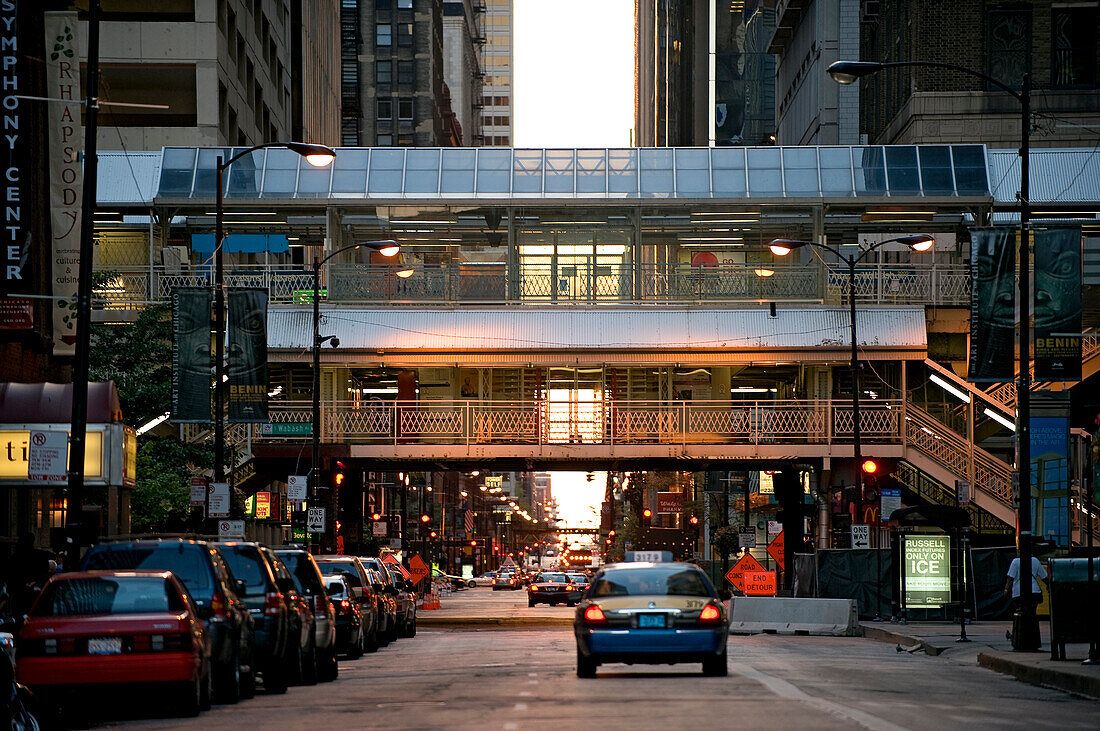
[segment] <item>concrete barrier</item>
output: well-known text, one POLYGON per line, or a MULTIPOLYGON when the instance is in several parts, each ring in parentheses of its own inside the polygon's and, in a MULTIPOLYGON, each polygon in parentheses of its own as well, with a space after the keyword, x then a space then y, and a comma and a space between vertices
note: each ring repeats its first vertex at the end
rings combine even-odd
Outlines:
POLYGON ((860 632, 858 621, 856 600, 851 599, 796 598, 777 597, 733 597, 731 601, 730 634, 746 634, 769 633, 844 636, 858 636, 860 632))

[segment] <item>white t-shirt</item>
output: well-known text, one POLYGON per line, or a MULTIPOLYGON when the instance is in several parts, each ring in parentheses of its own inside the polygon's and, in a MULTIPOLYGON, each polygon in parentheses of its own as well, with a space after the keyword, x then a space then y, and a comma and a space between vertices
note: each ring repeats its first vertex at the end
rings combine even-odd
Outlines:
MULTIPOLYGON (((1038 583, 1038 579, 1047 579, 1047 573, 1037 557, 1031 556, 1032 578, 1032 594, 1041 594, 1041 589, 1038 583)), ((1012 559, 1006 576, 1013 578, 1012 597, 1017 599, 1020 595, 1020 568, 1019 557, 1012 559)))

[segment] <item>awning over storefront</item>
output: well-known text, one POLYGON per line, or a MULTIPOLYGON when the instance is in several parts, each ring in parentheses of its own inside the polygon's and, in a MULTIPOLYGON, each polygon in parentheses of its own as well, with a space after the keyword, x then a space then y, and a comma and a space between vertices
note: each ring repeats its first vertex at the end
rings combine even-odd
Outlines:
MULTIPOLYGON (((72 384, 40 383, 0 383, 0 424, 11 423, 59 423, 70 422, 72 417, 72 384)), ((116 387, 113 382, 88 383, 88 404, 87 417, 88 423, 109 423, 122 421, 122 414, 116 387)))
MULTIPOLYGON (((321 354, 326 362, 443 365, 475 365, 610 363, 635 364, 708 364, 822 361, 846 361, 850 356, 849 316, 847 309, 821 308, 778 309, 774 317, 765 309, 605 307, 573 307, 527 307, 510 310, 465 307, 458 309, 402 308, 344 308, 322 311, 321 335, 335 335, 340 341, 339 351, 325 347, 321 354)), ((928 345, 923 307, 863 309, 857 313, 857 335, 862 358, 880 360, 923 359, 928 345)), ((311 358, 312 314, 308 309, 273 310, 269 316, 269 350, 272 361, 307 362, 311 358)))

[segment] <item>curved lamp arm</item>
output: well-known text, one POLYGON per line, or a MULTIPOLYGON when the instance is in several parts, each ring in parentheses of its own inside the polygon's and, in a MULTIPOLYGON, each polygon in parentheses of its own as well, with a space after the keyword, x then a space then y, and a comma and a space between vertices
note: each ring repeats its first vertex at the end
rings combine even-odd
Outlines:
POLYGON ((360 242, 343 247, 331 252, 323 258, 315 261, 314 266, 319 269, 321 265, 340 253, 359 248, 370 248, 383 254, 383 256, 394 256, 400 252, 400 246, 395 240, 381 240, 375 241, 360 242), (386 253, 387 249, 393 249, 392 252, 386 253))
POLYGON ((853 83, 860 78, 875 73, 886 68, 907 67, 928 67, 948 69, 982 79, 1004 91, 1023 103, 1023 95, 995 78, 978 71, 950 63, 933 61, 866 62, 861 61, 836 61, 825 70, 832 79, 838 83, 846 85, 853 83))
POLYGON ((219 169, 224 170, 235 161, 255 151, 274 147, 290 149, 306 159, 312 166, 323 167, 329 164, 335 159, 336 153, 333 149, 323 145, 297 142, 275 142, 256 145, 240 152, 221 164, 219 169))

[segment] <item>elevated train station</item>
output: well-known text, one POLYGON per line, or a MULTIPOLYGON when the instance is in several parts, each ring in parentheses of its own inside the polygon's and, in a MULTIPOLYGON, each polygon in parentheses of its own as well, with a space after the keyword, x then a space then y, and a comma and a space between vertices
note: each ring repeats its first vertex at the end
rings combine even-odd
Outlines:
MULTIPOLYGON (((344 253, 322 267, 321 331, 341 344, 321 349, 321 456, 369 470, 402 471, 426 469, 796 470, 809 500, 829 488, 854 482, 847 266, 806 246, 785 261, 767 249, 773 238, 809 239, 852 251, 906 234, 930 234, 936 243, 926 254, 888 243, 860 262, 855 282, 863 455, 881 459, 907 502, 953 502, 956 480, 973 485, 972 520, 980 532, 1011 533, 1014 393, 1011 383, 985 390, 965 381, 969 326, 969 229, 1013 220, 1017 153, 972 144, 887 147, 537 150, 341 148, 332 167, 313 169, 292 152, 274 149, 254 153, 231 167, 226 186, 226 285, 267 288, 270 424, 231 425, 228 434, 258 485, 280 485, 309 451, 312 389, 312 261, 356 242, 393 238, 403 249, 396 265, 365 248, 344 253)), ((96 294, 99 321, 125 321, 150 303, 166 302, 173 286, 212 286, 214 149, 167 148, 161 153, 102 153, 97 263, 103 282, 96 294)), ((1032 151, 1034 226, 1045 221, 1082 224, 1087 252, 1100 247, 1100 165, 1073 150, 1032 151), (1090 171, 1075 178, 1057 173, 1079 163, 1090 171)), ((1083 375, 1089 382, 1100 362, 1096 337, 1085 337, 1083 375)), ((207 438, 208 427, 180 424, 184 439, 207 438)), ((1068 492, 1056 498, 1074 524, 1068 492)), ((1076 384, 1041 384, 1056 393, 1076 384)))

